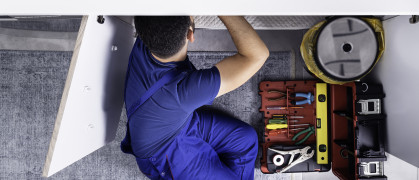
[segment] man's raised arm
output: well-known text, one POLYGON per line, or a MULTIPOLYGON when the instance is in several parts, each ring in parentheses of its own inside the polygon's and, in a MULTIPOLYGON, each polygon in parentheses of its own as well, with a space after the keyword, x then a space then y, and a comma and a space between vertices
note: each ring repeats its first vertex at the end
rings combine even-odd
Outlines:
POLYGON ((243 84, 255 74, 262 66, 268 57, 269 55, 269 51, 264 43, 260 38, 255 31, 251 26, 243 17, 239 16, 220 16, 221 21, 224 23, 227 28, 238 51, 236 55, 226 58, 216 64, 221 76, 221 82, 220 89, 218 93, 217 97, 229 92, 237 88, 243 84))

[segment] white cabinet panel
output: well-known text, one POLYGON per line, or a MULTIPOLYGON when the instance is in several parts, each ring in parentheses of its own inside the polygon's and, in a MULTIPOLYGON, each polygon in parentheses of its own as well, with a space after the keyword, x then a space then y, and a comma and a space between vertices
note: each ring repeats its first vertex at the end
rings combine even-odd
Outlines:
POLYGON ((104 146, 115 138, 116 132, 120 117, 123 104, 123 95, 125 75, 130 52, 135 39, 133 38, 134 28, 130 25, 116 17, 105 16, 105 22, 102 24, 97 23, 96 16, 85 16, 83 19, 66 82, 47 157, 43 172, 43 176, 50 176, 96 150, 104 146))
POLYGON ((386 48, 382 58, 373 71, 371 75, 372 77, 382 83, 386 96, 384 100, 384 108, 387 115, 386 126, 387 139, 386 146, 388 152, 399 158, 419 167, 419 157, 417 153, 419 152, 419 105, 418 107, 419 98, 418 94, 419 90, 419 23, 413 24, 408 23, 411 16, 399 16, 383 22, 385 33, 386 48))

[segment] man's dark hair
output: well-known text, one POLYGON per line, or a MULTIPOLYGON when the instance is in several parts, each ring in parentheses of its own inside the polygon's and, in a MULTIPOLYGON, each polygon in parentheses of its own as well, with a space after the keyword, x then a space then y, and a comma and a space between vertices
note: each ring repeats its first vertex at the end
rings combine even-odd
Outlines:
POLYGON ((186 38, 188 30, 192 23, 189 16, 134 16, 135 27, 137 32, 141 39, 153 54, 161 58, 168 58, 174 55, 179 52, 186 42, 186 38))

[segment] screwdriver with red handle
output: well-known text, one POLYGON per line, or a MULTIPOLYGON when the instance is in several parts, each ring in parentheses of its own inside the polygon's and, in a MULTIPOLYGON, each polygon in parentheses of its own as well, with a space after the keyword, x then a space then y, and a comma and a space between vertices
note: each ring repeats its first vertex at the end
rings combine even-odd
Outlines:
MULTIPOLYGON (((286 129, 275 129, 273 130, 269 130, 268 135, 271 136, 276 136, 281 134, 285 134, 289 131, 286 129)), ((306 128, 293 128, 295 129, 290 129, 290 131, 296 131, 301 130, 306 128)))

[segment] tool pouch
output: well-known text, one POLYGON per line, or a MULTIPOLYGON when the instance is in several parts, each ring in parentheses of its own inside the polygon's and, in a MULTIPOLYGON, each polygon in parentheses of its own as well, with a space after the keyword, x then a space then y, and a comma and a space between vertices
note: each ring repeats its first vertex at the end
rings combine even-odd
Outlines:
MULTIPOLYGON (((264 173, 276 173, 313 172, 322 172, 332 170, 333 174, 340 179, 348 180, 357 179, 387 179, 384 173, 384 163, 387 159, 385 155, 384 139, 385 135, 384 121, 386 117, 382 105, 385 96, 381 84, 363 83, 365 82, 348 83, 341 85, 327 84, 327 93, 320 93, 325 97, 321 97, 315 92, 321 92, 315 88, 319 81, 264 81, 259 84, 261 100, 261 111, 264 117, 263 121, 265 126, 262 146, 261 171, 264 173), (270 148, 282 151, 293 150, 301 148, 307 146, 311 146, 316 152, 313 158, 307 160, 295 166, 284 172, 279 171, 284 167, 274 165, 274 158, 277 153, 268 149, 270 148), (327 142, 326 150, 328 157, 327 164, 319 164, 317 157, 319 148, 315 146, 319 135, 318 129, 319 125, 318 116, 320 112, 315 111, 318 109, 316 101, 320 101, 327 102, 327 118, 321 120, 327 122, 327 142), (296 141, 292 141, 294 135, 307 128, 293 131, 292 124, 309 124, 316 127, 316 132, 300 145, 294 143, 306 135, 299 136, 296 141), (274 117, 291 117, 304 116, 298 121, 287 119, 288 128, 284 129, 276 130, 267 129, 266 126, 269 122, 284 122, 276 120, 274 117), (302 98, 294 96, 295 93, 308 93, 310 92, 315 95, 313 103, 296 106, 290 102, 301 100, 295 98, 302 98), (286 97, 279 101, 267 101, 277 95, 273 93, 267 93, 270 91, 280 91, 286 93, 286 97), (276 106, 283 108, 268 108, 276 106)), ((290 158, 284 155, 284 161, 287 162, 290 158)))
MULTIPOLYGON (((272 148, 278 150, 294 150, 302 147, 311 146, 312 151, 316 151, 316 134, 309 131, 306 132, 297 137, 295 136, 300 132, 316 126, 316 99, 312 96, 316 94, 316 85, 317 81, 262 81, 259 86, 261 99, 261 111, 263 111, 265 128, 264 127, 263 150, 261 161, 261 171, 264 173, 274 173, 279 172, 283 173, 304 172, 321 172, 330 170, 330 164, 318 164, 315 156, 291 168, 284 172, 280 171, 283 167, 277 166, 273 163, 273 159, 276 153, 269 150, 268 148, 272 148), (266 128, 269 122, 280 122, 275 120, 275 117, 284 117, 287 121, 288 128, 274 130, 266 128), (271 92, 279 92, 285 93, 286 98, 276 101, 270 101, 268 100, 278 96, 278 93, 268 93, 271 92), (310 101, 310 103, 299 103, 298 105, 294 102, 301 102, 304 101, 310 101), (268 109, 269 106, 278 107, 283 107, 279 108, 268 109), (302 117, 304 118, 293 119, 291 117, 302 117), (298 126, 304 124, 308 126, 298 126)), ((284 158, 286 164, 288 164, 290 158, 287 154, 284 158)))

